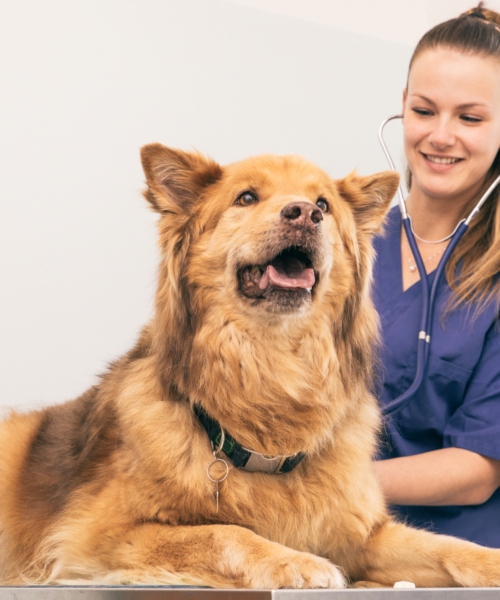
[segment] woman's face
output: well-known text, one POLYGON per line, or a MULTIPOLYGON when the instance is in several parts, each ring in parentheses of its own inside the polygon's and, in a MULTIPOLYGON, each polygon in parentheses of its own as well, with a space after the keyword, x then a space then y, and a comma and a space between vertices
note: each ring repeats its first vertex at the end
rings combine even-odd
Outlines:
POLYGON ((500 147, 500 61, 495 58, 464 54, 455 50, 440 48, 425 51, 417 57, 409 73, 408 86, 404 93, 403 100, 405 153, 412 176, 412 196, 423 196, 429 199, 446 199, 465 205, 478 190, 500 147))

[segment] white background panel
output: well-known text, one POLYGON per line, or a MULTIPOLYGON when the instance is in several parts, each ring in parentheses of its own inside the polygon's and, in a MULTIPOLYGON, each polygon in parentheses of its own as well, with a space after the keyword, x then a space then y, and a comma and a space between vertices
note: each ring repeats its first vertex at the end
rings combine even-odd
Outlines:
MULTIPOLYGON (((384 117, 399 112, 412 40, 435 18, 452 16, 450 7, 467 8, 461 1, 441 2, 346 0, 247 0, 84 0, 18 0, 2 4, 0 35, 0 407, 33 408, 76 397, 93 383, 109 362, 128 349, 151 314, 156 274, 155 219, 141 195, 144 180, 139 161, 139 146, 154 141, 187 150, 196 148, 224 164, 263 152, 300 154, 322 166, 332 177, 342 177, 356 167, 364 175, 387 168, 376 138, 379 124, 384 117)), ((389 135, 396 159, 401 158, 400 123, 391 125, 389 135)))

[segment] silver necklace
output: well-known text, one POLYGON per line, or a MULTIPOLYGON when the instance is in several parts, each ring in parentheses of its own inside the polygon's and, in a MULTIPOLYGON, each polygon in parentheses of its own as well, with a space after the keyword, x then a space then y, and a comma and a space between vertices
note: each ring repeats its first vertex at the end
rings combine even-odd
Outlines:
POLYGON ((438 244, 443 242, 446 241, 452 237, 457 230, 459 226, 462 221, 459 221, 456 226, 454 230, 447 236, 446 237, 441 239, 442 240, 432 241, 426 240, 422 238, 416 234, 413 228, 413 225, 410 217, 410 224, 412 232, 415 238, 424 243, 429 244, 438 244))
POLYGON ((412 230, 415 237, 416 238, 420 241, 427 244, 438 244, 442 242, 446 241, 452 237, 456 230, 456 228, 453 232, 446 237, 440 240, 434 241, 429 241, 424 239, 420 237, 412 230))
MULTIPOLYGON (((417 269, 417 267, 413 262, 411 257, 408 258, 409 264, 409 269, 412 273, 413 272, 417 269)), ((423 262, 425 262, 429 261, 439 255, 443 253, 444 249, 442 249, 431 256, 423 260, 423 262)))

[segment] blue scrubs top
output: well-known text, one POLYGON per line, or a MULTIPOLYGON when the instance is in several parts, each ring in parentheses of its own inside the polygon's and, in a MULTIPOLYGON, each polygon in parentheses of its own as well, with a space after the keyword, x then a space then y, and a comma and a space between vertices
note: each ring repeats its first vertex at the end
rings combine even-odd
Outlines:
MULTIPOLYGON (((387 416, 379 457, 383 459, 417 454, 447 447, 459 447, 500 460, 500 331, 497 319, 498 311, 493 303, 474 318, 474 308, 461 307, 449 314, 443 323, 442 312, 452 293, 443 275, 438 292, 431 334, 432 341, 428 365, 422 385, 410 404, 394 416, 387 416)), ((381 318, 382 338, 382 374, 383 388, 380 395, 382 407, 400 395, 412 384, 416 368, 416 351, 421 305, 421 281, 402 292, 401 235, 401 220, 399 208, 395 207, 389 214, 384 233, 374 239, 377 256, 374 272, 374 301, 381 318)), ((487 546, 500 548, 500 488, 483 505, 434 507, 418 506, 399 506, 394 508, 409 524, 466 539, 487 546)), ((432 272, 428 277, 431 286, 434 276, 432 272)))

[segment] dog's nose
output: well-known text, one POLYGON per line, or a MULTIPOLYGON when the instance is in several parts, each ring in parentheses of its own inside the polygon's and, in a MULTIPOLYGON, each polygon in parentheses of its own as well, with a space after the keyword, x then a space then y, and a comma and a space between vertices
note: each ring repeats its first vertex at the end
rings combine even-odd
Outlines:
POLYGON ((291 222, 295 225, 306 226, 311 224, 316 225, 323 220, 323 212, 315 205, 309 202, 293 202, 284 207, 281 212, 281 219, 287 222, 291 222))

